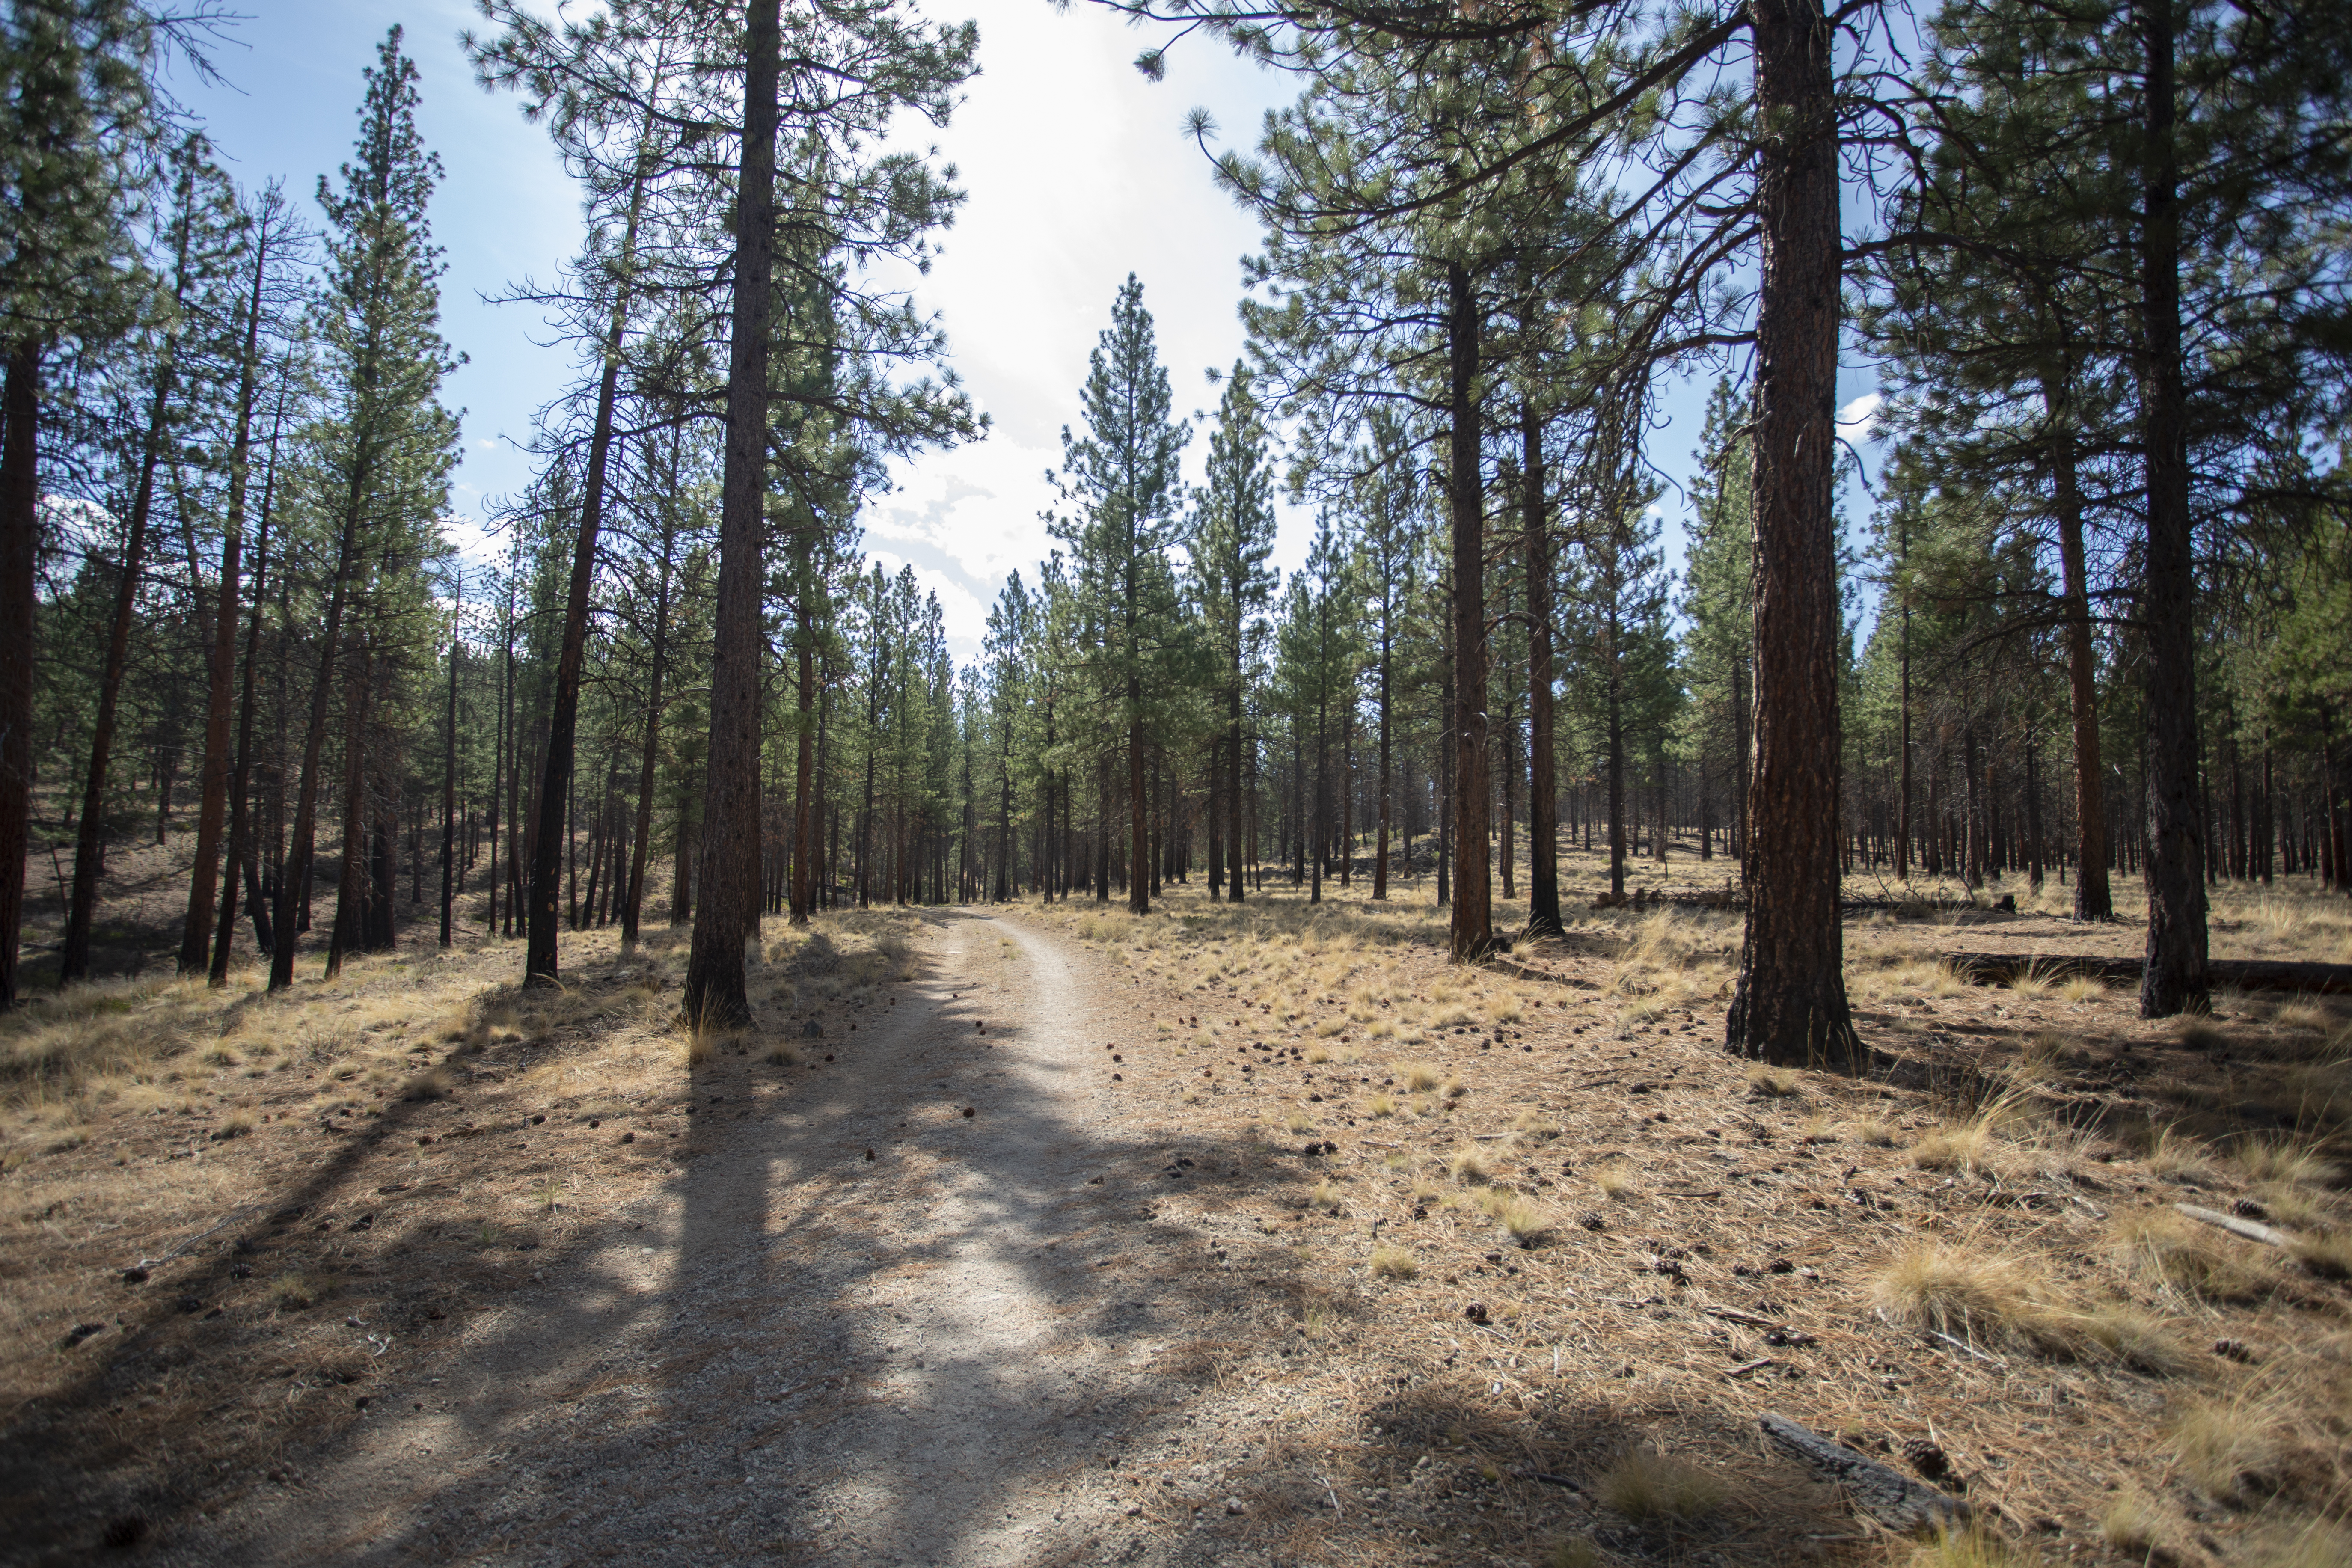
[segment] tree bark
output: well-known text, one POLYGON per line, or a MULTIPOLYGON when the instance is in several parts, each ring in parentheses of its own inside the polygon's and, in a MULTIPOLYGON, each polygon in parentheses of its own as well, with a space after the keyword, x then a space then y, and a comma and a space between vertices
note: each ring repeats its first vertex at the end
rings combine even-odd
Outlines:
POLYGON ((37 560, 38 542, 38 392, 43 344, 28 335, 9 344, 4 387, 0 387, 0 1012, 15 1006, 30 822, 37 560))
POLYGON ((449 649, 450 673, 445 728, 445 772, 443 799, 443 828, 440 858, 441 876, 438 944, 444 951, 453 946, 456 887, 456 847, 457 724, 458 700, 463 579, 457 578, 452 618, 452 638, 449 649))
POLYGON ((163 424, 173 374, 168 349, 152 396, 146 439, 127 530, 115 605, 105 654, 79 820, 69 903, 60 960, 60 984, 87 979, 90 967, 94 910, 104 841, 103 795, 107 778, 152 507, 155 472, 165 437, 163 424))
POLYGON ((364 730, 368 691, 368 655, 357 640, 346 658, 341 847, 336 900, 325 973, 329 980, 338 976, 344 955, 365 945, 366 812, 364 730))
POLYGON ((623 917, 624 947, 634 948, 638 939, 647 868, 654 793, 656 787, 664 683, 667 670, 671 559, 674 546, 675 516, 665 504, 662 551, 658 570, 655 627, 634 837, 623 917))
POLYGON ((1835 386, 1840 326, 1841 239, 1832 31, 1819 0, 1754 0, 1757 116, 1767 131, 1759 152, 1759 209, 1761 246, 1753 460, 1754 756, 1746 805, 1746 931, 1726 1038, 1733 1053, 1772 1062, 1858 1072, 1868 1059, 1853 1026, 1843 985, 1840 914, 1838 647, 1841 629, 1833 502, 1835 386))
MULTIPOLYGON (((251 611, 247 627, 236 748, 228 795, 230 807, 226 878, 221 894, 218 928, 210 956, 207 983, 214 987, 225 986, 233 947, 240 869, 247 879, 258 932, 267 931, 275 938, 260 900, 259 880, 253 847, 254 827, 248 796, 257 691, 257 667, 268 565, 268 551, 276 462, 275 433, 257 520, 251 611)), ((265 950, 274 950, 274 940, 261 942, 265 950)))
POLYGON ((2146 579, 2141 606, 2147 647, 2146 880, 2148 913, 2139 1010, 2144 1017, 2164 1017, 2210 1007, 2203 831, 2197 785, 2192 535, 2181 342, 2172 18, 2168 0, 2138 0, 2135 7, 2147 50, 2145 180, 2142 240, 2144 348, 2142 422, 2147 482, 2146 579))
MULTIPOLYGON (((220 838, 227 809, 231 708, 235 685, 236 639, 245 504, 247 487, 252 415, 257 392, 258 336, 270 237, 266 213, 257 236, 252 280, 246 303, 247 321, 240 362, 212 658, 208 677, 205 737, 194 858, 178 966, 183 975, 207 972, 219 876, 220 838)), ((232 858, 228 874, 232 900, 237 867, 232 858)))
MULTIPOLYGON (((1529 894, 1528 934, 1534 936, 1563 934, 1558 880, 1557 771, 1554 746, 1553 565, 1545 493, 1546 482, 1541 423, 1531 403, 1521 403, 1523 508, 1529 646, 1529 732, 1531 773, 1528 806, 1529 894)), ((1385 728, 1383 739, 1383 781, 1385 789, 1385 728)))
POLYGON ((1483 503, 1477 395, 1480 315, 1472 279, 1462 263, 1447 266, 1449 349, 1450 471, 1449 489, 1454 631, 1454 863, 1450 934, 1452 961, 1469 963, 1484 958, 1492 946, 1490 857, 1487 840, 1487 658, 1483 584, 1483 503))
POLYGON ((722 476, 719 570, 714 630, 710 732, 695 917, 683 1001, 686 1016, 698 1024, 743 1025, 751 1019, 745 981, 744 944, 750 933, 749 902, 755 894, 760 829, 759 737, 763 543, 780 40, 780 0, 748 0, 742 149, 738 192, 727 433, 722 476))
MULTIPOLYGON (((622 353, 630 302, 630 276, 646 177, 646 160, 641 151, 614 284, 614 296, 602 348, 603 360, 579 524, 572 563, 539 804, 540 824, 532 859, 524 974, 525 985, 552 984, 558 977, 557 875, 562 868, 556 837, 575 769, 579 701, 590 601, 606 485, 622 353)), ((764 401, 760 429, 764 437, 764 401)))

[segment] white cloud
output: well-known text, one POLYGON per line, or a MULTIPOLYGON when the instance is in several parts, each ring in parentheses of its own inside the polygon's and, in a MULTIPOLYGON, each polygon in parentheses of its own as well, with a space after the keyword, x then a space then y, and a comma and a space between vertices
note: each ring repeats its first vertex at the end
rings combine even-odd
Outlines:
POLYGON ((1873 391, 1857 397, 1837 411, 1837 433, 1843 439, 1856 442, 1874 437, 1877 415, 1885 400, 1880 393, 1873 391))
POLYGON ((938 596, 951 654, 963 645, 977 650, 985 633, 987 606, 962 584, 937 569, 912 563, 888 550, 869 548, 866 554, 869 563, 880 565, 888 575, 895 576, 901 567, 911 565, 916 581, 922 589, 938 596))
MULTIPOLYGON (((1059 15, 1032 0, 940 0, 927 8, 936 16, 976 16, 982 72, 947 131, 903 127, 901 144, 939 147, 970 195, 930 273, 914 283, 919 304, 940 313, 958 372, 994 426, 985 442, 893 466, 894 492, 873 499, 863 519, 872 548, 892 550, 957 582, 984 611, 1012 568, 1028 576, 1052 542, 1037 515, 1055 502, 1045 472, 1059 463, 1061 427, 1075 421, 1088 355, 1130 270, 1142 281, 1179 416, 1213 410, 1218 394, 1202 372, 1230 366, 1241 351, 1239 258, 1258 247, 1257 226, 1213 185, 1207 161, 1181 131, 1187 109, 1205 105, 1232 142, 1252 145, 1264 110, 1296 95, 1296 83, 1244 62, 1205 37, 1187 41, 1170 56, 1167 81, 1153 85, 1131 68, 1134 55, 1153 37, 1090 5, 1059 15)), ((1286 518, 1283 555, 1303 555, 1311 517, 1286 518)), ((1187 454, 1187 474, 1197 479, 1207 446, 1202 422, 1187 454)), ((958 655, 978 653, 977 630, 958 655)))

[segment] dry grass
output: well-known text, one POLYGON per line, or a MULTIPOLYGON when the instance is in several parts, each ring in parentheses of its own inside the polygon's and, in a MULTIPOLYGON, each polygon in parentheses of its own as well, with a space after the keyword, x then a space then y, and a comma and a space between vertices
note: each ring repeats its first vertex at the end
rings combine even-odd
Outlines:
POLYGON ((2013 1545, 1990 1526, 1979 1521, 1958 1529, 1943 1529, 1930 1541, 1912 1547, 1904 1560, 1907 1568, 2022 1568, 2041 1561, 2039 1553, 2013 1545))
POLYGON ((2240 1303, 2260 1300, 2274 1287, 2275 1273, 2267 1258, 2255 1257, 2255 1246, 2165 1209, 2144 1209, 2118 1217, 2113 1228, 2113 1246, 2126 1273, 2152 1289, 2207 1302, 2240 1303))
POLYGON ((1968 1242, 1928 1240, 1910 1244, 1895 1254, 1869 1280, 1871 1306, 1891 1321, 1987 1345, 2022 1335, 2031 1338, 2042 1331, 2049 1318, 2033 1272, 2021 1257, 1968 1242))
POLYGON ((1417 1260, 1409 1249, 1393 1246, 1383 1246, 1375 1248, 1370 1256, 1369 1266, 1374 1277, 1397 1280, 1412 1280, 1417 1277, 1419 1270, 1417 1260))
POLYGON ((1988 1165, 1994 1147, 1991 1121, 1980 1116, 1966 1122, 1949 1123, 1928 1131, 1916 1141, 1908 1152, 1909 1163, 1921 1170, 1974 1172, 1988 1165))
POLYGON ((1797 1097, 1801 1091, 1801 1079, 1792 1071, 1759 1063, 1749 1068, 1746 1079, 1748 1094, 1760 1099, 1788 1099, 1797 1097))
POLYGON ((2268 1486, 2277 1479, 2290 1452, 2294 1424, 2293 1413, 2274 1391, 2246 1391, 2190 1404, 2170 1422, 2168 1435, 2172 1452, 2183 1473, 2211 1496, 2232 1498, 2245 1489, 2268 1486))
POLYGON ((1677 1458, 1642 1447, 1622 1454, 1600 1479, 1593 1492, 1600 1504, 1637 1521, 1696 1520, 1717 1511, 1729 1499, 1729 1488, 1717 1475, 1677 1458))

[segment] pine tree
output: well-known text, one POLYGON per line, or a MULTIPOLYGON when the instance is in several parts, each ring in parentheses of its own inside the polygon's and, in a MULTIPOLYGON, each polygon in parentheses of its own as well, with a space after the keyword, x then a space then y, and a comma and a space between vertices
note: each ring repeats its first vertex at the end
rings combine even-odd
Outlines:
MULTIPOLYGON (((421 98, 415 64, 401 51, 401 28, 394 26, 367 70, 354 158, 341 166, 340 191, 321 176, 317 192, 327 223, 327 269, 314 324, 331 387, 329 411, 313 438, 319 507, 331 520, 336 542, 304 735, 289 867, 278 889, 269 987, 280 990, 292 982, 297 913, 310 889, 321 758, 333 677, 340 658, 350 704, 365 690, 366 652, 345 634, 346 614, 366 572, 420 567, 457 459, 457 418, 438 403, 440 383, 457 363, 438 334, 438 279, 445 267, 431 239, 425 209, 442 174, 438 157, 425 147, 415 121, 421 98)), ((362 773, 351 733, 356 716, 347 711, 342 869, 328 958, 330 973, 362 939, 362 773)))
MULTIPOLYGON (((1213 900, 1223 887, 1234 902, 1244 898, 1243 773, 1245 647, 1248 625, 1270 596, 1275 579, 1265 566, 1275 542, 1274 475, 1264 418, 1253 391, 1254 376, 1244 363, 1237 362, 1228 376, 1210 442, 1204 485, 1199 496, 1191 551, 1192 568, 1220 668, 1224 723, 1213 768, 1221 764, 1226 819, 1223 839, 1227 864, 1211 863, 1209 885, 1213 900)), ((1213 831, 1212 847, 1222 842, 1213 831)))
POLYGON ((1142 286, 1131 273, 1114 301, 1111 325, 1100 335, 1081 395, 1083 437, 1064 430, 1060 487, 1071 510, 1054 522, 1054 535, 1070 545, 1099 631, 1092 664, 1111 730, 1122 738, 1127 766, 1129 844, 1129 909, 1139 915, 1150 910, 1147 774, 1150 747, 1165 726, 1160 705, 1175 689, 1167 677, 1181 651, 1182 627, 1174 615, 1174 581, 1166 552, 1179 540, 1180 455, 1190 436, 1188 424, 1172 418, 1169 378, 1157 358, 1152 320, 1142 301, 1142 286))

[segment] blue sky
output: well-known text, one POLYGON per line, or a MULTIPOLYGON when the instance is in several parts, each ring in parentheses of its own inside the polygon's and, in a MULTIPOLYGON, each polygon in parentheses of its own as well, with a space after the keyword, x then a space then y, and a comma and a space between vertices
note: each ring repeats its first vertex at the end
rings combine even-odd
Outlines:
MULTIPOLYGON (((1141 278, 1181 410, 1213 409, 1216 393, 1202 374, 1239 353, 1239 259, 1256 246, 1256 228, 1213 187, 1205 160, 1181 131, 1188 109, 1205 106, 1230 142, 1251 142, 1265 110, 1294 96, 1289 81, 1199 38, 1171 53, 1165 82, 1147 82, 1129 63, 1147 37, 1084 3, 1058 13, 1045 0, 929 0, 931 16, 980 21, 982 73, 948 128, 908 127, 903 139, 940 149, 970 196, 915 298, 943 319, 954 364, 994 426, 987 441, 902 465, 866 511, 867 551, 892 569, 907 563, 940 596, 956 652, 976 654, 986 609, 1009 569, 1028 571, 1048 542, 1038 519, 1093 342, 1129 270, 1141 278)), ((457 40, 478 18, 467 0, 243 0, 215 57, 228 86, 174 80, 241 183, 280 177, 315 221, 314 186, 349 154, 363 69, 388 26, 399 23, 422 76, 421 129, 447 171, 431 216, 446 260, 444 331, 468 360, 447 384, 446 400, 463 409, 466 454, 452 502, 462 518, 478 520, 496 497, 519 493, 530 476, 522 452, 535 409, 562 390, 576 366, 530 308, 483 303, 509 283, 551 277, 580 240, 578 201, 541 130, 524 123, 513 100, 476 87, 457 40)), ((1670 477, 1686 473, 1705 387, 1667 387, 1652 456, 1670 477)), ((1276 563, 1293 567, 1304 557, 1311 519, 1296 510, 1286 517, 1276 563)), ((1665 497, 1669 560, 1679 561, 1679 496, 1665 497)), ((1195 437, 1189 462, 1196 475, 1206 438, 1195 437)))

